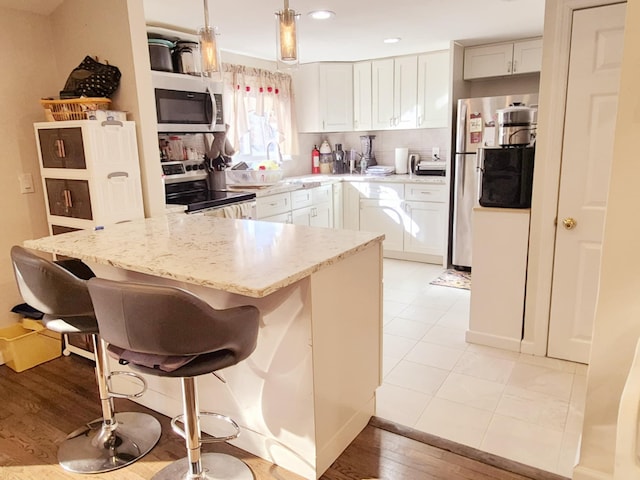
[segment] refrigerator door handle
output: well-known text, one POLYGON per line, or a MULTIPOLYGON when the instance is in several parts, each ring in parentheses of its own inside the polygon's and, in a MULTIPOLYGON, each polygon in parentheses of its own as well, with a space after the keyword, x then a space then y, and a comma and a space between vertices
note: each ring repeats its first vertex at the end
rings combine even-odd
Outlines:
POLYGON ((467 110, 468 107, 466 101, 460 101, 459 105, 457 122, 456 152, 466 152, 467 150, 466 146, 467 136, 466 128, 467 110))
POLYGON ((465 175, 464 163, 465 155, 460 155, 456 155, 456 163, 455 167, 457 182, 457 187, 456 189, 462 197, 464 195, 465 175))

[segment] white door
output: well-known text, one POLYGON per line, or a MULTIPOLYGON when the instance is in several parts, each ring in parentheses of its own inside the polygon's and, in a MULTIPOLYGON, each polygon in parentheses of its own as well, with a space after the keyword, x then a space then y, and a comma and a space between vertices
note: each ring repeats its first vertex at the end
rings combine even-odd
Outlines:
POLYGON ((613 149, 621 59, 622 61, 625 4, 618 4, 574 11, 571 46, 579 46, 571 49, 567 92, 560 187, 558 205, 555 255, 550 317, 548 348, 549 356, 588 364, 599 281, 601 247, 613 149))

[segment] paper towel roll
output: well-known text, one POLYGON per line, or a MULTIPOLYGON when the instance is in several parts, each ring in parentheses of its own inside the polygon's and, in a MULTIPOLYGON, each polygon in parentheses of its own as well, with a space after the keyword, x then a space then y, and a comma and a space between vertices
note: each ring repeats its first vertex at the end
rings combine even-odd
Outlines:
POLYGON ((395 174, 408 174, 408 148, 400 147, 395 149, 395 174))

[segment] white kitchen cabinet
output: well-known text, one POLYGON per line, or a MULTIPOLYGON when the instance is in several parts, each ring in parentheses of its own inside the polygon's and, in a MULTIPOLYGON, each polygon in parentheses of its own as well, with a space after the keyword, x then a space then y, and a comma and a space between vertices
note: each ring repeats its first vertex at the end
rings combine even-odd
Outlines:
POLYGON ((473 79, 539 72, 542 65, 542 38, 520 41, 470 47, 465 48, 464 57, 464 79, 469 80, 473 79))
POLYGON ((357 185, 360 195, 359 229, 363 231, 378 232, 386 234, 383 244, 384 251, 402 251, 404 242, 404 228, 406 216, 403 206, 404 184, 388 183, 364 182, 357 185))
POLYGON ((342 182, 332 184, 333 208, 333 228, 340 229, 344 228, 343 198, 343 192, 344 190, 342 182))
POLYGON ((383 245, 384 251, 403 251, 404 238, 403 229, 405 221, 405 213, 403 209, 403 203, 401 199, 360 199, 360 230, 385 234, 383 245))
POLYGON ((360 193, 358 189, 359 183, 344 181, 342 188, 343 216, 343 229, 359 230, 360 193))
POLYGON ((448 126, 451 111, 450 104, 450 55, 449 50, 418 55, 417 113, 417 128, 444 128, 448 126))
POLYGON ((282 193, 265 196, 256 197, 256 218, 259 220, 266 220, 276 216, 285 215, 289 215, 291 211, 291 200, 289 191, 282 193))
POLYGON ((333 228, 333 194, 331 185, 324 185, 318 187, 291 192, 292 204, 291 220, 293 224, 315 226, 329 228, 333 228))
POLYGON ((296 106, 299 132, 324 132, 347 131, 353 130, 353 68, 351 63, 312 63, 301 65, 294 76, 294 86, 296 97, 296 106))
POLYGON ((353 64, 353 81, 354 109, 354 129, 359 131, 372 129, 372 65, 371 61, 366 61, 362 62, 357 62, 353 64))
POLYGON ((312 189, 312 211, 310 219, 310 225, 328 228, 334 228, 334 211, 333 204, 334 198, 332 185, 324 185, 312 189))
POLYGON ((326 227, 333 227, 333 200, 332 185, 324 185, 314 188, 306 188, 272 195, 256 197, 256 219, 264 221, 270 221, 284 223, 292 223, 298 225, 306 225, 326 227))
POLYGON ((289 224, 293 223, 291 211, 286 213, 278 214, 261 218, 258 219, 261 221, 271 222, 278 223, 285 223, 289 224))
POLYGON ((386 257, 441 264, 446 251, 447 211, 447 188, 445 183, 412 183, 370 182, 353 182, 352 187, 357 190, 359 197, 359 230, 385 233, 383 246, 386 257))
POLYGON ((417 56, 406 56, 372 61, 372 129, 402 129, 415 128, 416 124, 418 67, 417 56))
POLYGON ((471 291, 469 327, 465 337, 468 342, 516 351, 520 351, 520 344, 522 339, 529 230, 530 210, 476 207, 472 212, 473 232, 472 246, 473 266, 473 287, 471 291))
POLYGON ((89 120, 38 123, 34 125, 37 143, 43 189, 45 194, 48 222, 52 234, 78 229, 92 228, 137 219, 144 217, 140 171, 134 122, 102 122, 89 120))
POLYGON ((405 189, 405 202, 404 206, 407 217, 407 226, 404 231, 404 252, 439 256, 443 256, 446 242, 447 213, 446 204, 447 191, 444 185, 432 185, 406 184, 405 189))

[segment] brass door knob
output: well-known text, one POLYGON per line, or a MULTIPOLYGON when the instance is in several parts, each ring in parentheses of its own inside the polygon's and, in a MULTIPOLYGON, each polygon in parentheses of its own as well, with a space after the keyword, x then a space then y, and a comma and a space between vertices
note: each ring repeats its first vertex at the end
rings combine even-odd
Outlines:
POLYGON ((562 219, 562 222, 565 229, 570 230, 576 227, 577 223, 578 222, 574 219, 570 217, 562 219))

